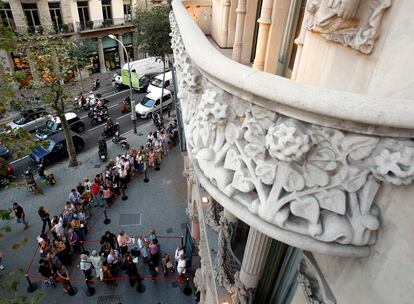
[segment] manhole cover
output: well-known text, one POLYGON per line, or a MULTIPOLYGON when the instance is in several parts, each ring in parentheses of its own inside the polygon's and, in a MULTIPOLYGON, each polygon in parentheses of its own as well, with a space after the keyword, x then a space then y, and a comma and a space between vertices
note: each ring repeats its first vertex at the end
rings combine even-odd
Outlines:
POLYGON ((100 168, 101 165, 97 164, 99 165, 95 165, 94 168, 100 168))
POLYGON ((119 217, 119 226, 136 225, 141 225, 141 213, 130 213, 128 214, 120 214, 119 217))
POLYGON ((173 229, 172 228, 168 228, 167 230, 166 228, 166 233, 168 234, 173 232, 173 229))
POLYGON ((143 136, 145 134, 141 133, 137 133, 137 136, 143 136))
POLYGON ((122 303, 122 299, 120 295, 109 295, 105 296, 99 296, 97 300, 97 304, 118 304, 122 303))
POLYGON ((172 281, 171 284, 173 288, 177 288, 179 285, 177 281, 172 281))

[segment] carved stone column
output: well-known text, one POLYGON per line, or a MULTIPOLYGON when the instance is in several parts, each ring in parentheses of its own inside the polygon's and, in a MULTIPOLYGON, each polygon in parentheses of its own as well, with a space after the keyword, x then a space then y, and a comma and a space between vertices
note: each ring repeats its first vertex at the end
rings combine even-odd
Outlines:
POLYGON ((98 37, 98 55, 100 67, 100 72, 102 73, 106 73, 106 69, 104 55, 103 44, 102 39, 103 39, 102 37, 98 37))
POLYGON ((237 13, 236 22, 235 37, 233 47, 232 59, 237 62, 241 62, 241 57, 242 51, 244 26, 245 22, 246 9, 246 5, 247 1, 245 0, 238 0, 238 5, 236 11, 237 13))
POLYGON ((21 30, 27 26, 25 19, 25 15, 23 10, 22 5, 20 0, 9 0, 9 4, 12 11, 13 19, 17 28, 21 30))
POLYGON ((255 60, 254 58, 253 68, 257 70, 264 71, 264 63, 267 46, 269 33, 269 28, 271 24, 271 19, 273 3, 273 0, 264 0, 261 9, 261 14, 259 20, 258 18, 259 28, 256 49, 255 60))
POLYGON ((257 230, 251 227, 249 233, 243 258, 242 265, 240 273, 240 280, 244 285, 246 289, 251 289, 256 288, 263 270, 270 247, 271 239, 257 230))
POLYGON ((48 1, 46 0, 38 0, 37 2, 39 17, 41 23, 47 30, 51 30, 52 22, 51 16, 50 15, 48 1))
MULTIPOLYGON (((125 63, 125 59, 124 50, 121 44, 120 43, 116 43, 118 44, 118 50, 120 62, 120 67, 122 68, 125 63)), ((123 41, 123 37, 120 33, 118 36, 118 41, 119 39, 122 43, 123 41)))
POLYGON ((231 1, 229 0, 224 0, 223 5, 222 18, 221 25, 221 29, 223 40, 225 44, 225 46, 229 46, 227 44, 228 38, 228 34, 229 20, 231 1))

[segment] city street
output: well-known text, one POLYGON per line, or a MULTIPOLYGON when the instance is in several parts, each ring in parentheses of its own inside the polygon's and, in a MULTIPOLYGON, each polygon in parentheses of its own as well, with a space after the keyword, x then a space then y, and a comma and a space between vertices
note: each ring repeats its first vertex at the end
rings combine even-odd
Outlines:
MULTIPOLYGON (((108 112, 110 116, 115 123, 119 123, 120 127, 120 134, 132 129, 131 113, 127 113, 125 114, 121 113, 121 103, 129 94, 129 90, 126 90, 114 93, 111 88, 106 87, 98 90, 94 93, 101 93, 103 98, 110 100, 106 105, 108 108, 108 112)), ((87 111, 83 110, 77 113, 79 117, 85 124, 86 130, 79 134, 85 141, 85 147, 83 152, 96 148, 98 139, 101 137, 105 124, 101 124, 97 126, 91 126, 90 119, 87 115, 87 111)), ((27 156, 14 160, 10 160, 16 176, 18 179, 26 168, 34 165, 33 161, 27 156)), ((140 93, 134 91, 133 98, 138 102, 145 96, 146 92, 140 93)), ((137 116, 137 122, 138 132, 141 132, 139 126, 151 120, 147 119, 141 119, 137 116)))

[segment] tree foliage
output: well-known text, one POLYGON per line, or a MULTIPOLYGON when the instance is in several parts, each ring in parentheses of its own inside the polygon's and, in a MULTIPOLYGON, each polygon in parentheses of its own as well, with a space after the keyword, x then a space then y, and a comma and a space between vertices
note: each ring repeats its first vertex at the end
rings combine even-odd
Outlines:
POLYGON ((139 50, 152 56, 163 58, 167 55, 172 53, 169 34, 170 33, 169 14, 170 10, 169 6, 155 6, 148 10, 140 8, 137 8, 133 21, 135 29, 139 50))

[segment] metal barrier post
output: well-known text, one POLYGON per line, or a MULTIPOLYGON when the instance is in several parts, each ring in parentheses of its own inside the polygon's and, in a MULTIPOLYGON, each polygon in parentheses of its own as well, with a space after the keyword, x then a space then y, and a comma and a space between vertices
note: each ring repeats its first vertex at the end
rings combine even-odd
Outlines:
POLYGON ((36 283, 32 283, 28 276, 28 274, 25 275, 27 281, 29 285, 26 290, 27 290, 28 293, 31 293, 35 291, 36 289, 37 291, 37 285, 36 283))
POLYGON ((106 226, 107 225, 111 223, 111 221, 107 216, 106 209, 104 209, 104 216, 105 218, 103 222, 106 226))

